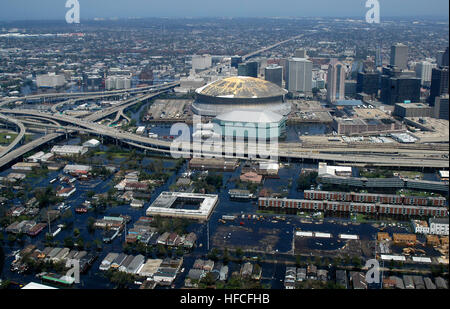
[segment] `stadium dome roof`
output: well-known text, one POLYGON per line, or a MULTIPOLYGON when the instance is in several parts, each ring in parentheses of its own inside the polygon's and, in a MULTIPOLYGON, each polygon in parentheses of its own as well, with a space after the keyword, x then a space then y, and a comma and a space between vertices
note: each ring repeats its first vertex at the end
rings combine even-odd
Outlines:
POLYGON ((285 95, 288 92, 275 84, 261 79, 243 76, 238 76, 234 77, 228 77, 211 83, 196 90, 196 93, 205 96, 235 99, 254 99, 281 96, 285 95))

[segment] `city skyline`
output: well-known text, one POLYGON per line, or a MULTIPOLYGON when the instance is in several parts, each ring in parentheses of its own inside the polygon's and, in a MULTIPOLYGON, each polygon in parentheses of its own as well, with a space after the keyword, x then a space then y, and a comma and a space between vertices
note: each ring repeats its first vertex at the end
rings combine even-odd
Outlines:
MULTIPOLYGON (((126 6, 117 1, 97 0, 96 3, 79 0, 82 20, 98 18, 138 18, 161 17, 175 18, 186 17, 194 18, 205 17, 317 17, 364 17, 367 11, 365 0, 344 0, 339 2, 339 6, 333 5, 336 1, 326 0, 320 0, 307 4, 303 1, 284 0, 278 1, 276 6, 267 0, 261 0, 257 1, 251 0, 244 1, 230 0, 226 6, 215 4, 211 5, 210 1, 202 0, 183 1, 177 0, 170 0, 163 3, 148 3, 142 0, 134 0, 128 1, 126 6)), ((47 0, 40 1, 39 4, 23 0, 3 2, 0 14, 0 21, 29 20, 63 20, 68 9, 65 6, 65 1, 47 0)), ((408 1, 408 7, 403 5, 401 0, 388 1, 380 1, 380 10, 381 18, 398 17, 448 17, 449 3, 444 0, 431 0, 426 2, 416 0, 408 1)))

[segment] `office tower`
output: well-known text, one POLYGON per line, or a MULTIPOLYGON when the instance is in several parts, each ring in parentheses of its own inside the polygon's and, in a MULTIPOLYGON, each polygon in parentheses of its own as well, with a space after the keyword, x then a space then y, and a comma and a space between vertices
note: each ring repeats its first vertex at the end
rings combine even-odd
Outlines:
POLYGON ((64 86, 66 82, 65 76, 61 74, 49 73, 47 74, 41 75, 37 75, 36 78, 36 83, 38 88, 55 88, 64 86))
POLYGON ((286 87, 289 92, 295 92, 308 94, 312 94, 312 69, 313 65, 311 61, 310 61, 305 58, 292 58, 288 60, 287 73, 287 87, 286 87))
POLYGON ((357 87, 356 89, 357 93, 364 93, 368 95, 377 96, 378 94, 380 77, 378 72, 359 72, 357 75, 357 87))
POLYGON ((408 66, 408 48, 406 45, 399 43, 395 44, 391 47, 391 57, 390 62, 391 66, 395 66, 403 70, 406 70, 408 66))
POLYGON ((443 119, 449 120, 449 94, 445 94, 435 98, 434 111, 434 118, 443 119))
POLYGON ((406 76, 402 76, 394 77, 386 75, 383 75, 381 79, 381 89, 380 100, 385 104, 394 105, 395 103, 414 102, 420 102, 420 86, 421 80, 418 78, 406 76))
POLYGON ((242 57, 240 56, 234 56, 232 57, 231 58, 231 67, 233 67, 237 69, 239 64, 242 63, 242 57))
POLYGON ((442 61, 442 65, 443 67, 447 66, 448 68, 449 64, 449 47, 447 47, 444 53, 442 61))
POLYGON ((247 70, 248 76, 256 78, 258 77, 259 67, 259 63, 256 61, 250 61, 252 62, 247 62, 247 70))
POLYGON ((417 64, 415 69, 416 75, 416 77, 421 79, 421 85, 429 87, 431 83, 431 81, 432 69, 436 67, 436 65, 431 63, 427 61, 423 61, 418 63, 417 64))
POLYGON ((306 50, 304 49, 298 49, 295 51, 294 58, 307 58, 306 50))
POLYGON ((327 83, 327 98, 328 102, 332 103, 341 100, 345 100, 345 78, 346 74, 345 69, 345 65, 335 59, 332 59, 329 66, 328 70, 327 83))
POLYGON ((349 97, 353 98, 355 97, 357 92, 356 93, 357 85, 357 81, 353 80, 346 80, 345 83, 345 93, 344 91, 345 97, 349 97))
POLYGON ((442 94, 446 94, 449 93, 448 87, 449 85, 449 68, 447 67, 439 67, 441 68, 436 68, 432 69, 431 83, 430 92, 429 103, 433 106, 435 102, 435 98, 441 96, 442 94))
POLYGON ((238 65, 238 76, 248 76, 248 74, 247 65, 245 63, 241 63, 239 64, 238 65))
POLYGON ((265 80, 268 81, 269 81, 281 87, 282 87, 283 75, 283 68, 280 66, 276 65, 272 65, 265 68, 265 80))
POLYGON ((211 67, 212 65, 212 59, 211 55, 193 55, 192 58, 192 69, 197 70, 203 70, 211 67))
POLYGON ((238 66, 238 76, 247 76, 257 78, 258 76, 258 72, 259 66, 258 62, 254 61, 252 62, 240 63, 238 66))
POLYGON ((379 44, 377 45, 376 56, 376 67, 381 67, 382 65, 382 57, 381 44, 379 44))
POLYGON ((447 47, 445 51, 438 51, 436 59, 437 59, 437 65, 438 67, 442 67, 449 66, 449 48, 447 47))

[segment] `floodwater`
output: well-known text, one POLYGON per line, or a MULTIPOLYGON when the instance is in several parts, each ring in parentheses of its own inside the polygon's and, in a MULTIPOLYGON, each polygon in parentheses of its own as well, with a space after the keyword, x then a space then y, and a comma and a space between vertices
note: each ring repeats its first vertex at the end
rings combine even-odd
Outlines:
MULTIPOLYGON (((178 289, 183 286, 184 279, 195 259, 204 255, 216 245, 212 240, 219 229, 233 229, 242 227, 251 230, 253 233, 231 234, 230 238, 236 247, 250 242, 258 246, 267 236, 275 232, 276 240, 273 244, 273 251, 281 253, 288 253, 292 248, 292 240, 294 229, 300 229, 304 231, 324 232, 333 234, 332 239, 313 239, 307 243, 312 249, 333 250, 338 248, 342 244, 336 240, 340 233, 359 235, 361 239, 373 239, 376 229, 369 224, 352 225, 348 218, 326 218, 320 221, 310 219, 306 221, 295 215, 265 215, 262 220, 248 219, 248 215, 263 215, 258 213, 255 201, 242 201, 230 200, 228 190, 237 187, 233 179, 237 179, 241 172, 241 167, 232 172, 222 172, 224 185, 218 193, 220 201, 212 214, 208 224, 192 223, 187 230, 197 233, 199 246, 189 255, 184 256, 184 263, 183 267, 187 270, 177 278, 175 285, 178 289), (234 215, 240 218, 224 224, 218 221, 224 215, 234 215), (287 219, 280 220, 274 217, 279 216, 287 219)), ((102 239, 102 231, 97 230, 91 234, 87 228, 87 221, 88 217, 101 218, 107 215, 127 215, 131 217, 130 228, 141 216, 145 216, 145 210, 159 195, 163 191, 167 190, 187 168, 187 162, 179 171, 171 176, 167 182, 152 193, 150 200, 146 202, 143 208, 138 209, 132 208, 128 205, 107 208, 103 211, 96 212, 92 211, 87 214, 75 214, 74 209, 85 201, 87 192, 92 190, 98 193, 105 193, 112 187, 111 178, 105 180, 95 179, 83 183, 76 181, 75 185, 78 190, 66 200, 66 205, 71 205, 70 211, 71 215, 65 219, 60 218, 51 225, 52 232, 57 229, 56 225, 64 223, 70 227, 63 230, 54 238, 59 242, 59 246, 63 246, 65 237, 73 235, 73 228, 78 228, 85 244, 102 239)), ((273 191, 285 193, 290 198, 303 198, 303 193, 296 190, 298 176, 303 168, 311 168, 317 166, 309 164, 290 164, 281 169, 279 175, 281 179, 267 179, 262 186, 273 191)), ((99 257, 87 273, 81 276, 82 283, 74 288, 90 288, 101 289, 113 287, 103 275, 99 268, 100 263, 109 252, 121 252, 125 235, 124 233, 109 244, 103 244, 99 257)), ((11 253, 22 248, 28 244, 34 244, 42 251, 45 247, 45 231, 33 238, 24 236, 24 244, 19 246, 17 242, 11 245, 6 241, 7 235, 3 231, 5 240, 5 262, 2 268, 3 272, 2 278, 7 278, 22 283, 40 280, 31 275, 20 275, 9 270, 10 265, 14 258, 11 253)), ((263 283, 269 283, 274 288, 281 288, 286 266, 281 263, 269 263, 261 265, 263 270, 263 283)), ((52 184, 48 182, 62 173, 62 171, 56 171, 38 179, 25 179, 34 187, 46 187, 50 185, 55 188, 60 185, 59 180, 52 184)), ((176 163, 171 160, 163 159, 164 166, 169 167, 176 163)), ((79 144, 80 140, 76 138, 65 142, 67 144, 79 144)), ((146 165, 155 158, 146 157, 142 164, 146 165)), ((13 170, 9 169, 1 172, 0 176, 5 176, 13 170)), ((126 159, 114 159, 114 164, 121 164, 126 159)), ((154 252, 149 250, 147 257, 155 257, 154 252)), ((107 162, 106 157, 102 156, 103 162, 107 162)), ((105 150, 105 146, 101 146, 100 150, 105 150)), ((238 269, 239 265, 231 266, 238 269)), ((16 199, 15 204, 20 204, 16 199)), ((252 257, 252 252, 247 254, 252 257)))

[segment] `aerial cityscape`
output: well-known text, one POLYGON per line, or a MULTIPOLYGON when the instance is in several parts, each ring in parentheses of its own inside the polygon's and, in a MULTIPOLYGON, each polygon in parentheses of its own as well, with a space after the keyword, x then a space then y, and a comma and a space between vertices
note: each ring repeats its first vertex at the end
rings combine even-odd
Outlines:
MULTIPOLYGON (((449 15, 440 17, 416 13, 388 14, 383 2, 359 0, 361 15, 339 13, 299 16, 259 13, 220 17, 164 15, 136 17, 134 9, 108 18, 87 8, 83 0, 58 1, 58 10, 36 18, 0 13, 0 289, 74 289, 207 290, 240 290, 449 289, 449 15)), ((449 14, 447 1, 431 1, 442 14, 449 14)), ((19 12, 18 7, 1 4, 3 11, 19 12)), ((192 297, 179 302, 201 303, 202 299, 192 297)))

